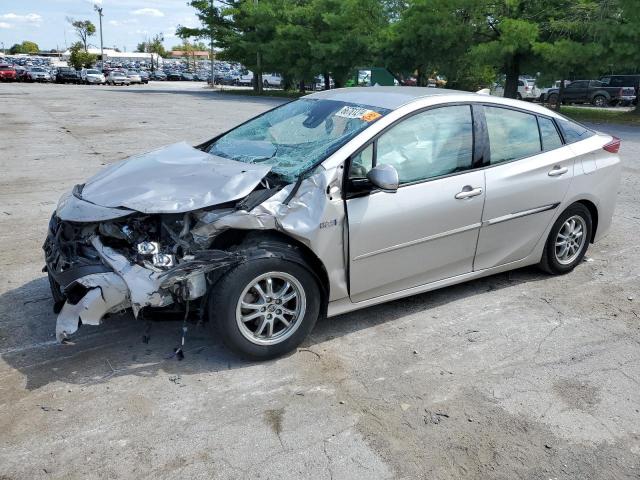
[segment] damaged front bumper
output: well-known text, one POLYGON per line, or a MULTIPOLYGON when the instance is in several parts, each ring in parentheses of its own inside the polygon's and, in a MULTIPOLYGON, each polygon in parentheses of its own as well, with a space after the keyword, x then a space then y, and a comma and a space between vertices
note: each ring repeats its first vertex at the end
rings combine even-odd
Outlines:
POLYGON ((66 242, 71 245, 63 245, 56 236, 63 227, 55 216, 44 246, 47 272, 50 276, 54 298, 60 303, 56 326, 56 338, 61 342, 77 331, 81 324, 99 325, 104 316, 131 308, 136 318, 144 307, 159 308, 166 307, 176 302, 186 302, 204 297, 208 289, 209 274, 213 271, 239 263, 242 259, 241 254, 219 250, 203 250, 182 257, 179 262, 169 268, 156 268, 150 265, 139 265, 113 247, 105 245, 98 235, 92 235, 84 241, 66 242))

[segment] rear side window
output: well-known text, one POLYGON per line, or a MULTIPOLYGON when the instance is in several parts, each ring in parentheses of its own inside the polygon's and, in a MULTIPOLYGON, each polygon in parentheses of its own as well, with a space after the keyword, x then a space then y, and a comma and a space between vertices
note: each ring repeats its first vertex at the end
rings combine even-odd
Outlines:
POLYGON ((583 126, 579 124, 564 118, 559 118, 558 123, 561 129, 565 139, 566 143, 574 143, 585 139, 590 137, 594 135, 594 132, 583 126))
POLYGON ((490 144, 491 165, 539 154, 542 150, 537 120, 535 115, 502 108, 485 106, 484 108, 490 144))
POLYGON ((562 147, 562 141, 553 120, 546 118, 542 117, 538 117, 538 122, 543 151, 548 151, 556 149, 562 147))

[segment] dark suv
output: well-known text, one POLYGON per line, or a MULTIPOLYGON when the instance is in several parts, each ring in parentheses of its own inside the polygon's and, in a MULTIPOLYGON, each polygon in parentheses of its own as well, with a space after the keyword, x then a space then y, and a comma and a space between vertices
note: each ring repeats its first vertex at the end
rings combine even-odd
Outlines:
POLYGON ((66 68, 58 68, 55 75, 55 83, 81 83, 81 79, 79 73, 75 69, 71 68, 66 68))

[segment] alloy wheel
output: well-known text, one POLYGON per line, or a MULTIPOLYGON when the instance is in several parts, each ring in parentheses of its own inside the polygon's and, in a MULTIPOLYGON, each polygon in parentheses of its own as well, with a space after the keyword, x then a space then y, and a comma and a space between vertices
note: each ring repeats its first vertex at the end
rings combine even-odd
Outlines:
POLYGON ((555 242, 555 256, 557 261, 563 265, 568 265, 575 261, 580 254, 585 244, 587 228, 585 220, 579 215, 573 215, 566 220, 558 231, 555 242))
POLYGON ((260 345, 271 345, 280 343, 293 335, 300 325, 305 314, 306 308, 306 295, 301 283, 293 276, 284 272, 268 272, 257 277, 247 284, 240 296, 236 308, 236 319, 237 325, 242 335, 251 342, 260 345))

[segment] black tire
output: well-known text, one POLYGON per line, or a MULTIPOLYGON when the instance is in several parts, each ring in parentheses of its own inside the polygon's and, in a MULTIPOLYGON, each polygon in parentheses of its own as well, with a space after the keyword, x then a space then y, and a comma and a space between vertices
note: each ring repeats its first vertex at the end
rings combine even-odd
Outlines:
POLYGON ((558 101, 558 94, 552 94, 547 97, 547 103, 551 105, 556 105, 558 101))
POLYGON ((265 360, 277 357, 294 350, 312 330, 319 316, 321 304, 320 288, 314 275, 307 266, 299 252, 293 248, 281 243, 284 253, 270 258, 250 259, 227 272, 223 278, 215 284, 209 298, 208 310, 211 327, 229 349, 242 357, 253 360, 265 360), (297 320, 298 324, 297 329, 289 336, 278 343, 263 345, 252 342, 242 333, 236 319, 236 309, 243 291, 259 276, 271 272, 285 273, 296 279, 304 291, 306 306, 304 316, 297 320))
POLYGON ((522 97, 520 93, 517 93, 516 98, 518 100, 522 100, 522 97))
POLYGON ((608 106, 608 103, 607 98, 603 95, 598 95, 594 96, 591 103, 595 106, 598 107, 603 108, 608 106))
POLYGON ((591 213, 582 203, 574 203, 567 208, 558 218, 554 224, 548 236, 539 266, 542 270, 550 274, 561 275, 571 272, 582 260, 589 246, 591 239, 593 226, 591 213), (567 220, 574 216, 578 216, 582 218, 587 230, 583 232, 584 240, 576 256, 570 263, 564 264, 558 260, 556 252, 556 240, 561 229, 567 220))
POLYGON ((48 280, 54 303, 53 309, 55 314, 59 313, 66 300, 66 296, 63 292, 61 287, 49 272, 47 272, 48 280))

